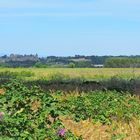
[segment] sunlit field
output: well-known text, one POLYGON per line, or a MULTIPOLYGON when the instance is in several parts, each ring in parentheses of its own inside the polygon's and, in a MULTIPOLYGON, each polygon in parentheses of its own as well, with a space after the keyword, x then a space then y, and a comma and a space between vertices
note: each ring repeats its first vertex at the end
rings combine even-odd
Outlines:
POLYGON ((92 79, 96 79, 96 80, 100 79, 109 78, 113 76, 129 79, 130 78, 140 77, 140 68, 0 68, 0 72, 8 71, 13 72, 18 72, 27 71, 34 73, 34 76, 30 77, 30 79, 39 79, 44 78, 48 79, 54 75, 64 75, 68 77, 75 78, 79 78, 92 79))
POLYGON ((86 93, 83 92, 81 93, 74 92, 70 94, 65 94, 62 92, 44 92, 37 87, 33 87, 30 89, 25 86, 20 82, 14 80, 14 81, 4 86, 0 91, 0 123, 1 121, 0 130, 0 139, 3 140, 29 139, 32 140, 38 139, 39 140, 100 140, 139 140, 140 136, 140 101, 137 96, 133 96, 129 94, 121 93, 114 91, 98 91, 86 93))
MULTIPOLYGON (((1 82, 0 87, 0 140, 16 140, 20 139, 41 140, 140 140, 140 134, 140 89, 133 88, 135 95, 130 90, 126 90, 131 85, 122 81, 132 81, 134 85, 136 83, 129 79, 140 77, 140 69, 126 68, 125 69, 121 68, 0 68, 0 78, 1 82), (122 79, 120 81, 108 82, 108 85, 112 87, 113 83, 124 90, 108 89, 109 88, 91 90, 96 84, 94 83, 99 83, 111 80, 108 78, 115 77, 122 79), (78 86, 82 86, 84 85, 75 83, 80 79, 87 79, 81 83, 85 83, 91 82, 90 88, 84 90, 78 91, 78 86), (53 84, 53 90, 44 89, 42 85, 48 83, 46 86, 53 84), (62 90, 55 90, 56 85, 60 86, 59 83, 62 83, 63 87, 62 90), (65 91, 66 88, 70 89, 72 88, 71 84, 76 86, 76 90, 70 91, 65 91), (37 81, 37 85, 31 85, 31 83, 37 81), (66 85, 64 85, 64 78, 66 78, 66 85), (90 82, 87 80, 95 80, 90 82), (73 78, 71 83, 70 78, 73 78), (103 81, 97 81, 102 79, 103 81)), ((139 81, 137 81, 137 85, 139 88, 139 81)))

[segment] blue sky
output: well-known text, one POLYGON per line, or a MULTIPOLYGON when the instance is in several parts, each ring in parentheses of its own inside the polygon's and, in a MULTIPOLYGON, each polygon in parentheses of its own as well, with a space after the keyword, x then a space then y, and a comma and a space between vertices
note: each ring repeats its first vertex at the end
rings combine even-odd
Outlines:
POLYGON ((37 53, 41 56, 47 56, 51 55, 64 56, 79 54, 84 55, 133 55, 140 54, 140 0, 0 0, 0 55, 5 54, 15 53, 24 54, 33 54, 37 53))

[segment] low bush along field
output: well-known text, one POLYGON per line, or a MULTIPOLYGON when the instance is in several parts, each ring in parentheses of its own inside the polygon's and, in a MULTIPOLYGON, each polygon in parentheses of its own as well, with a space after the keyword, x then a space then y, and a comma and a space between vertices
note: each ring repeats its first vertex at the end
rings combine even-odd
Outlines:
POLYGON ((117 76, 123 78, 127 78, 140 77, 140 68, 134 68, 136 69, 130 68, 0 68, 0 72, 8 71, 13 72, 17 72, 21 74, 24 76, 28 75, 27 78, 28 80, 32 79, 38 79, 42 78, 51 79, 53 77, 54 79, 54 75, 57 76, 61 74, 61 75, 65 75, 68 79, 68 77, 74 78, 81 77, 79 78, 92 79, 99 79, 109 78, 113 76, 117 76))
POLYGON ((16 80, 11 80, 10 82, 5 84, 6 85, 1 85, 0 94, 0 139, 3 140, 83 140, 136 140, 140 140, 140 100, 138 97, 130 95, 129 93, 122 93, 114 91, 97 91, 86 93, 73 93, 51 92, 46 92, 42 91, 39 87, 34 86, 30 88, 26 87, 23 83, 16 80))

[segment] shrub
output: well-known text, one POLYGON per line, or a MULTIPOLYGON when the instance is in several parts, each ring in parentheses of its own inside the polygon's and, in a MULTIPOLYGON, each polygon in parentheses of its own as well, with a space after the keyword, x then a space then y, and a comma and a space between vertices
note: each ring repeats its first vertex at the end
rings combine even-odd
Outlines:
POLYGON ((27 71, 15 72, 6 71, 4 72, 0 72, 0 79, 14 79, 18 78, 21 79, 34 76, 34 73, 30 72, 31 71, 27 71))

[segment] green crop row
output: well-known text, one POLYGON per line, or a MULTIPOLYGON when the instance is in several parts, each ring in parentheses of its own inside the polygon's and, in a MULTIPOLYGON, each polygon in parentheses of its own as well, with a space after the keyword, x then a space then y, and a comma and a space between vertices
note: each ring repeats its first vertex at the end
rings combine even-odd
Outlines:
POLYGON ((53 140, 60 140, 60 139, 64 140, 70 138, 73 140, 79 140, 82 138, 78 138, 71 133, 70 131, 65 128, 58 117, 59 117, 59 113, 60 113, 57 106, 58 101, 53 98, 52 96, 47 93, 44 93, 40 88, 35 86, 30 88, 30 89, 25 86, 20 82, 16 80, 14 80, 10 82, 3 86, 3 93, 1 90, 0 99, 0 135, 1 139, 6 139, 8 140, 12 138, 12 139, 17 140, 48 140, 46 139, 53 140))
POLYGON ((135 96, 128 93, 113 91, 94 91, 86 93, 81 93, 65 94, 59 91, 55 92, 45 92, 38 87, 39 86, 34 86, 28 87, 19 80, 11 80, 11 81, 1 86, 0 93, 0 139, 7 140, 52 140, 82 140, 82 136, 78 136, 73 133, 62 123, 61 116, 69 116, 74 121, 79 122, 82 120, 86 120, 91 119, 93 124, 98 122, 104 125, 111 125, 115 121, 121 122, 128 123, 134 118, 140 119, 140 102, 139 98, 135 96))
MULTIPOLYGON (((129 122, 134 117, 140 117, 140 101, 137 97, 133 96, 128 93, 122 93, 114 91, 93 91, 95 92, 91 92, 77 96, 78 97, 72 96, 71 96, 62 101, 61 104, 60 110, 62 110, 65 114, 66 115, 70 115, 74 120, 78 121, 82 120, 86 120, 89 118, 90 118, 94 121, 92 122, 100 122, 103 124, 111 124, 113 120, 120 121, 129 122)), ((61 94, 59 95, 59 94, 56 96, 62 96, 61 94)))

